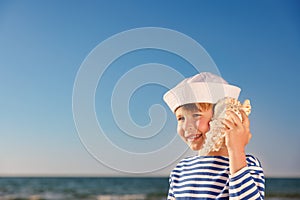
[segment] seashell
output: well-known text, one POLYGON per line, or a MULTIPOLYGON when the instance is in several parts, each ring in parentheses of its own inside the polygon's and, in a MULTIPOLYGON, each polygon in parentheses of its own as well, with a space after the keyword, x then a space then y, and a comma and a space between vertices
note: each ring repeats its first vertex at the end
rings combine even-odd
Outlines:
POLYGON ((232 111, 236 113, 239 117, 241 121, 242 120, 242 116, 240 112, 241 109, 245 112, 247 116, 251 113, 251 107, 250 100, 246 99, 242 105, 241 102, 236 99, 229 97, 225 97, 217 102, 214 107, 214 114, 211 121, 210 122, 210 129, 206 134, 206 139, 203 145, 203 146, 199 152, 199 155, 204 156, 208 154, 209 152, 214 151, 219 151, 222 146, 223 146, 225 134, 222 130, 224 127, 223 123, 222 125, 222 120, 227 118, 226 111, 232 111))

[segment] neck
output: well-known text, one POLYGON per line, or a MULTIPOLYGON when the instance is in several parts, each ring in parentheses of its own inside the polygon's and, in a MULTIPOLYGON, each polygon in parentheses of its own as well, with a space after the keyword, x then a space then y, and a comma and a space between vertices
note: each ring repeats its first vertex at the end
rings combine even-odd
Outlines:
POLYGON ((207 156, 224 156, 228 157, 229 156, 227 148, 224 146, 222 147, 221 147, 219 151, 213 151, 209 152, 207 156))

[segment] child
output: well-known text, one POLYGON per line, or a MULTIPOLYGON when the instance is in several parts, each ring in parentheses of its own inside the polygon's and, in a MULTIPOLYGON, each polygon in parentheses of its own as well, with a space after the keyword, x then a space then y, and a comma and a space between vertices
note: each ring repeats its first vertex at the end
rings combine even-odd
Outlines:
MULTIPOLYGON (((195 156, 186 158, 179 162, 170 175, 170 183, 168 199, 264 199, 264 177, 263 170, 259 161, 255 157, 245 154, 245 148, 251 137, 249 120, 246 114, 241 110, 242 120, 233 112, 227 112, 229 118, 223 120, 225 135, 225 141, 219 151, 212 151, 206 156, 195 156)), ((206 137, 206 133, 210 130, 209 124, 213 115, 213 105, 219 100, 225 97, 238 98, 240 92, 240 88, 228 84, 225 80, 218 76, 208 72, 203 72, 192 77, 185 79, 175 87, 169 91, 164 95, 164 99, 167 104, 174 113, 178 121, 177 130, 183 141, 187 143, 192 150, 199 151, 202 147, 206 137)))

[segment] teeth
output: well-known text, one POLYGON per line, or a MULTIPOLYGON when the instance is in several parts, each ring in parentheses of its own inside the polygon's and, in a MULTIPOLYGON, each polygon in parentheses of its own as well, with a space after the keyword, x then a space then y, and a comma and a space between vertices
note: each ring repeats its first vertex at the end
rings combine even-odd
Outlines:
POLYGON ((203 135, 201 134, 195 134, 197 135, 193 135, 187 138, 188 141, 192 141, 196 139, 201 137, 203 135))

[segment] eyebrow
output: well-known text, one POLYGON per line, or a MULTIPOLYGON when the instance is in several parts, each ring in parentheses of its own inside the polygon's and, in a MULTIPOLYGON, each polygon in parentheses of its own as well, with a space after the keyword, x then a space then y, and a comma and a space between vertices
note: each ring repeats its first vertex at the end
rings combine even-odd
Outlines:
POLYGON ((183 116, 182 114, 179 114, 175 116, 177 117, 175 118, 183 116))

